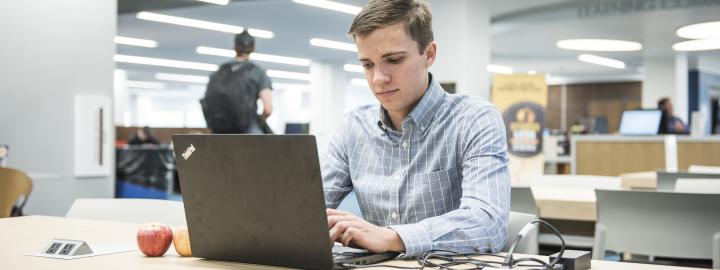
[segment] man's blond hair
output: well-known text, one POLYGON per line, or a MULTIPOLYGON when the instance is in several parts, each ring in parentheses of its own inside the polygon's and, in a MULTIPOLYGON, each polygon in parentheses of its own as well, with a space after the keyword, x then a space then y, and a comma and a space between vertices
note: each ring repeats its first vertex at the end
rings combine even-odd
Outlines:
POLYGON ((348 32, 355 40, 358 37, 364 37, 376 30, 380 28, 396 24, 401 22, 405 24, 405 29, 411 38, 418 43, 419 54, 423 54, 426 47, 433 41, 432 20, 432 15, 430 9, 424 2, 417 0, 370 0, 363 8, 360 13, 356 15, 348 32))

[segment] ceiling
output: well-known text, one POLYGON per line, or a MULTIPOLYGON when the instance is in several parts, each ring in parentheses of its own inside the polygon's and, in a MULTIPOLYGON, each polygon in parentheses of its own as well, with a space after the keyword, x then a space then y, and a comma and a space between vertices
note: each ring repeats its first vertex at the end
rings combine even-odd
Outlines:
MULTIPOLYGON (((673 43, 681 40, 674 35, 675 29, 686 24, 717 20, 720 13, 720 5, 704 7, 648 11, 622 15, 595 16, 588 18, 578 18, 578 7, 592 0, 489 0, 492 19, 491 35, 492 63, 512 66, 518 73, 530 70, 564 76, 625 77, 639 75, 644 57, 672 57, 675 53, 669 48, 673 43), (562 50, 555 47, 555 41, 567 38, 602 38, 625 39, 642 42, 645 48, 642 52, 608 53, 594 53, 601 56, 613 57, 627 62, 629 68, 621 71, 576 61, 579 52, 562 50)), ((179 16, 272 31, 276 36, 271 39, 256 38, 257 52, 284 56, 306 58, 316 61, 347 63, 356 63, 356 53, 310 46, 310 38, 321 38, 339 41, 353 42, 346 34, 353 15, 294 3, 289 0, 234 0, 227 6, 207 4, 191 0, 164 1, 156 0, 118 0, 118 35, 123 36, 155 40, 159 43, 157 48, 147 48, 124 45, 117 45, 117 54, 152 57, 217 64, 224 62, 228 58, 197 54, 194 49, 198 46, 232 49, 232 34, 135 19, 136 11, 151 9, 163 14, 179 16)), ((126 70, 130 80, 153 80, 154 72, 163 72, 205 76, 209 72, 118 63, 117 68, 126 70)), ((305 67, 259 62, 264 68, 308 73, 309 69, 305 67)), ((335 0, 343 3, 362 6, 365 0, 335 0)), ((700 57, 708 56, 717 57, 719 51, 691 54, 700 57)), ((188 87, 178 83, 176 87, 188 87)), ((436 0, 433 4, 443 3, 436 0)))

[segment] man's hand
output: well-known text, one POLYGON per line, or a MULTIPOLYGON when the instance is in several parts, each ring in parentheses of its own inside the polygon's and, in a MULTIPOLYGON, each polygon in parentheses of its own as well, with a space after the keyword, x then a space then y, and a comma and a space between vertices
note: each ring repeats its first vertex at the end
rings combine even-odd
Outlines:
POLYGON ((331 242, 340 242, 344 245, 358 247, 377 253, 390 251, 401 252, 405 251, 405 246, 402 240, 396 232, 391 229, 374 225, 356 216, 349 212, 331 209, 327 209, 328 223, 331 242))

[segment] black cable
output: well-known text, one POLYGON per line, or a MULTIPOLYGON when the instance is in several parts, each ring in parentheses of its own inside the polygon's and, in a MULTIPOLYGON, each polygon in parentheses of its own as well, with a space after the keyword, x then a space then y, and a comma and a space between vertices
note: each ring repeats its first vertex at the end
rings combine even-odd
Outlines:
POLYGON ((513 260, 512 256, 517 245, 524 235, 523 231, 525 230, 525 226, 521 232, 521 233, 516 236, 515 240, 510 248, 508 253, 503 264, 508 267, 514 267, 516 261, 527 261, 542 262, 542 266, 543 266, 547 269, 553 269, 556 263, 561 259, 565 249, 565 243, 563 238, 559 231, 553 226, 547 222, 539 219, 536 219, 531 221, 525 225, 526 227, 535 223, 539 223, 550 229, 561 241, 561 249, 558 255, 555 259, 548 263, 543 262, 539 260, 530 258, 526 258, 515 260, 513 260))

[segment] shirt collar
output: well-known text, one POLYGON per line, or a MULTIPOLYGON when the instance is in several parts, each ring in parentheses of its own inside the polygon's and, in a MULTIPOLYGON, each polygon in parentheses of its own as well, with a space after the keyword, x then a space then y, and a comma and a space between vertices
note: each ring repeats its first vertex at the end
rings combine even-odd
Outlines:
MULTIPOLYGON (((441 86, 433 77, 431 73, 428 73, 430 82, 428 87, 421 99, 408 116, 408 118, 412 119, 416 125, 422 129, 427 128, 434 117, 434 113, 442 103, 443 98, 445 94, 445 90, 441 86)), ((382 128, 388 130, 394 130, 389 126, 390 119, 386 110, 380 105, 380 120, 377 124, 382 128)))

